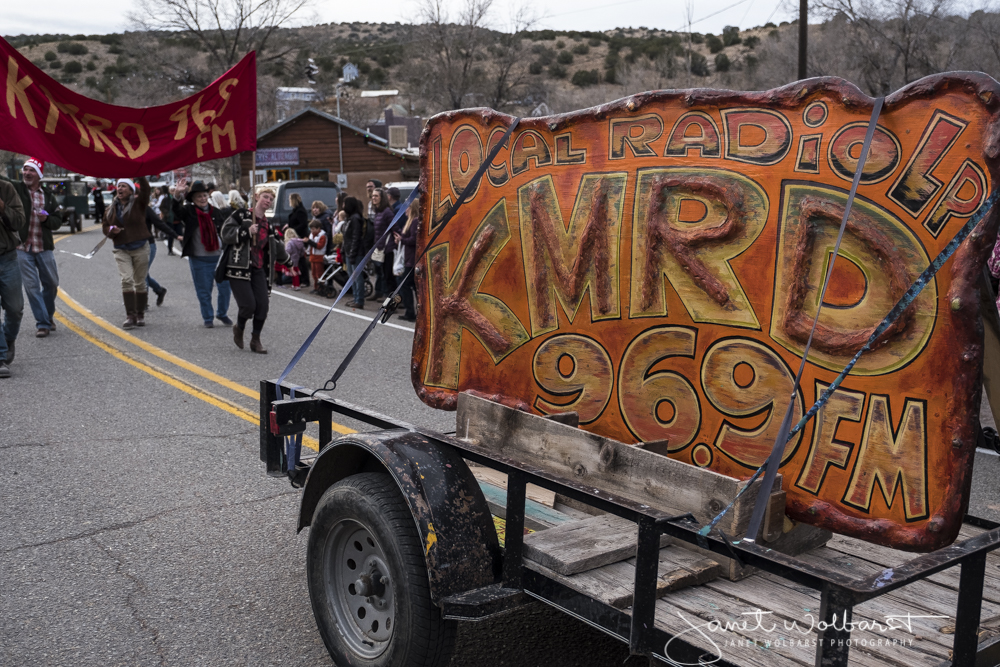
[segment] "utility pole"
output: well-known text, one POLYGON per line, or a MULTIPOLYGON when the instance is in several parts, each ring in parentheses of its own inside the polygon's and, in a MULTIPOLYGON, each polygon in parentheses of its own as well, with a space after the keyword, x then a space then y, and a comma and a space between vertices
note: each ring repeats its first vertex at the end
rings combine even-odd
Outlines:
POLYGON ((807 53, 808 31, 808 0, 800 0, 799 7, 799 40, 798 63, 798 79, 803 79, 807 78, 807 53))

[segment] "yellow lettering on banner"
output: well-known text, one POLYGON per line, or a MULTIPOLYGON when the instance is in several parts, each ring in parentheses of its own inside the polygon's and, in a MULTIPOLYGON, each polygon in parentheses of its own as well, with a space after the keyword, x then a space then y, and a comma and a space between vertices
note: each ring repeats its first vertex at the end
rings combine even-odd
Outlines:
POLYGON ((198 158, 203 157, 205 144, 209 141, 209 132, 207 127, 206 130, 198 134, 195 139, 196 147, 196 154, 198 158))
POLYGON ((188 119, 187 112, 190 105, 183 105, 169 117, 169 119, 178 123, 178 127, 173 140, 182 140, 186 136, 188 125, 188 119))
POLYGON ((116 134, 131 159, 135 159, 143 155, 149 150, 150 144, 147 136, 142 125, 137 123, 122 122, 117 129, 116 134), (135 129, 138 136, 138 146, 133 147, 129 141, 125 136, 125 130, 131 127, 135 129))
POLYGON ((191 110, 191 115, 194 122, 200 132, 205 132, 209 127, 209 123, 216 118, 216 113, 214 110, 200 111, 200 105, 205 95, 201 95, 193 104, 191 110))
POLYGON ((213 148, 216 153, 222 152, 220 139, 224 136, 229 137, 230 150, 235 151, 237 145, 234 126, 234 122, 230 119, 222 129, 217 126, 212 126, 212 132, 213 148))
POLYGON ((6 91, 6 99, 9 112, 13 118, 17 118, 15 102, 19 103, 29 124, 34 128, 38 127, 33 110, 31 107, 25 91, 33 83, 29 75, 18 80, 18 64, 13 56, 9 56, 8 65, 6 91))
POLYGON ((105 144, 117 157, 124 158, 124 155, 106 135, 104 132, 109 129, 112 125, 111 121, 88 113, 83 116, 82 122, 89 133, 94 145, 93 147, 96 152, 105 152, 105 144))
POLYGON ((231 89, 235 87, 239 82, 237 78, 230 78, 221 83, 218 90, 220 96, 225 100, 222 108, 218 111, 217 118, 221 118, 223 115, 228 105, 231 95, 231 89))
POLYGON ((44 86, 39 86, 48 101, 49 99, 50 106, 44 131, 50 134, 54 134, 57 125, 59 112, 61 112, 70 118, 80 133, 80 144, 84 147, 90 147, 90 140, 86 129, 76 116, 80 109, 74 105, 57 102, 44 86))

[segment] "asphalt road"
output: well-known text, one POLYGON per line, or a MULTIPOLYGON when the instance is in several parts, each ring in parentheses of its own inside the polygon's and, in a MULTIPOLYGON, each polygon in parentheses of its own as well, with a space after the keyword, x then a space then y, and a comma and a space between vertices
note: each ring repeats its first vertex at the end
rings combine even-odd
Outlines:
MULTIPOLYGON (((263 340, 271 353, 263 357, 234 347, 228 327, 203 328, 186 260, 167 256, 162 242, 151 274, 169 290, 164 305, 149 312, 146 328, 127 333, 117 327, 124 318, 117 271, 108 247, 88 261, 68 253, 86 254, 101 237, 95 227, 57 242, 62 292, 57 333, 37 340, 27 305, 11 379, 0 381, 0 465, 5 472, 0 499, 0 665, 331 665, 312 618, 305 578, 306 532, 295 534, 299 492, 283 481, 265 477, 258 456, 256 391, 260 379, 276 377, 331 302, 276 288, 263 340)), ((454 665, 546 667, 638 665, 621 643, 540 604, 484 624, 461 624, 454 665)), ((416 398, 408 377, 413 328, 404 323, 378 328, 339 385, 337 396, 408 421, 451 431, 453 414, 431 410, 416 398)), ((319 386, 328 378, 368 322, 349 311, 336 311, 290 379, 305 386, 319 386)), ((977 456, 971 511, 1000 521, 998 457, 983 452, 977 456)))

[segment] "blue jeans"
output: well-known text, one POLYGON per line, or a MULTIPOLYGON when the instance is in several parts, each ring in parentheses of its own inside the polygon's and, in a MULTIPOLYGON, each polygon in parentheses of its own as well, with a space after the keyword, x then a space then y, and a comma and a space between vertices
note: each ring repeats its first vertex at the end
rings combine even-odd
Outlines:
MULTIPOLYGON (((364 305, 364 281, 366 280, 366 276, 363 271, 352 286, 352 292, 355 304, 364 305)), ((357 265, 349 259, 345 259, 345 264, 349 275, 353 274, 357 267, 357 265)))
POLYGON ((23 286, 31 309, 36 321, 36 328, 49 330, 54 327, 53 319, 55 311, 55 300, 59 286, 58 272, 53 251, 48 250, 38 253, 34 253, 18 250, 17 252, 23 286))
MULTIPOLYGON (((162 288, 159 283, 150 276, 147 269, 146 285, 157 295, 161 292, 162 288)), ((155 241, 149 244, 149 256, 148 265, 150 268, 156 255, 156 243, 155 241)))
MULTIPOLYGON (((219 257, 215 256, 201 257, 189 256, 189 264, 203 320, 207 324, 213 322, 212 295, 212 288, 215 283, 214 276, 219 257)), ((230 284, 226 281, 218 284, 217 308, 216 316, 220 318, 226 317, 231 297, 230 284)))
POLYGON ((17 252, 13 250, 0 256, 0 308, 3 312, 4 318, 0 331, 0 363, 6 358, 9 343, 15 341, 18 334, 23 313, 24 301, 22 290, 22 281, 17 252))

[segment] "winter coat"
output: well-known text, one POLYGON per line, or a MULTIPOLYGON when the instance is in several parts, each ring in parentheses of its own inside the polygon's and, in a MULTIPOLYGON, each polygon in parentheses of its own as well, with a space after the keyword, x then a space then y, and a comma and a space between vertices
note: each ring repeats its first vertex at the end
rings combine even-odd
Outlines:
MULTIPOLYGON (((253 210, 239 209, 232 213, 222 226, 221 237, 226 247, 226 256, 223 260, 227 279, 250 280, 251 270, 251 237, 249 229, 253 222, 253 210)), ((271 233, 267 233, 268 242, 264 253, 263 262, 266 272, 269 292, 274 280, 275 262, 289 266, 291 262, 282 241, 271 233)))
POLYGON ((374 231, 376 242, 376 248, 387 252, 393 252, 396 247, 395 238, 390 234, 384 241, 382 237, 394 218, 395 213, 392 207, 388 206, 377 214, 374 220, 374 231))
POLYGON ((288 225, 294 229, 299 238, 305 238, 309 236, 308 219, 308 215, 304 205, 301 204, 294 207, 289 214, 288 225))
MULTIPOLYGON (((333 230, 335 225, 334 212, 330 209, 328 209, 315 219, 319 220, 322 226, 322 229, 326 234, 328 241, 332 238, 334 232, 333 230)), ((325 250, 328 254, 332 252, 333 244, 328 242, 325 250)))
MULTIPOLYGON (((63 223, 62 215, 58 210, 58 204, 50 188, 44 185, 40 185, 44 199, 44 210, 48 213, 48 217, 41 224, 41 231, 43 239, 43 250, 54 250, 52 232, 59 229, 63 223)), ((0 181, 11 183, 18 195, 21 201, 24 218, 21 228, 17 230, 23 244, 28 237, 28 233, 32 211, 31 193, 27 186, 21 181, 13 181, 0 177, 0 181)))
MULTIPOLYGON (((200 235, 200 227, 197 214, 197 207, 191 202, 183 202, 175 197, 172 203, 174 215, 174 224, 180 223, 184 226, 182 256, 193 256, 195 235, 200 235)), ((226 216, 229 212, 224 213, 209 204, 209 211, 217 233, 221 232, 222 226, 226 220, 226 216)))
POLYGON ((342 231, 343 235, 343 249, 345 258, 353 264, 358 262, 365 256, 364 243, 364 227, 365 223, 359 214, 354 214, 349 217, 344 226, 342 231))
POLYGON ((416 247, 418 234, 419 220, 415 220, 410 224, 409 229, 406 229, 407 220, 404 216, 398 224, 402 224, 402 229, 406 231, 401 232, 401 244, 404 250, 404 268, 409 269, 414 267, 416 256, 416 247))
POLYGON ((105 212, 102 228, 104 235, 111 237, 114 247, 119 247, 139 241, 150 239, 152 235, 146 225, 146 212, 149 206, 150 196, 150 187, 148 182, 144 177, 139 179, 139 191, 133 194, 131 208, 119 217, 118 213, 120 205, 120 201, 116 195, 111 205, 105 212), (112 225, 123 229, 113 237, 109 234, 112 225))
POLYGON ((24 211, 21 199, 12 183, 0 179, 0 198, 4 203, 4 211, 0 216, 0 255, 11 252, 21 244, 20 229, 26 228, 24 211))
POLYGON ((150 244, 155 242, 153 231, 154 227, 159 230, 171 239, 176 238, 177 234, 173 227, 162 220, 157 214, 153 212, 152 207, 146 208, 146 225, 150 233, 150 244))

